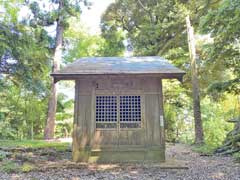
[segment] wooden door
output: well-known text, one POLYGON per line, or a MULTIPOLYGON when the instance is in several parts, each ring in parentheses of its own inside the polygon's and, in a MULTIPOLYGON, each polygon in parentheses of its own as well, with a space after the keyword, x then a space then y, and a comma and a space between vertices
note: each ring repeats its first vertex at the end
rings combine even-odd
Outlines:
POLYGON ((95 105, 95 111, 94 115, 96 125, 95 126, 94 138, 93 139, 92 146, 96 148, 106 147, 111 148, 117 148, 125 146, 143 146, 145 142, 144 119, 144 96, 138 93, 123 92, 115 91, 98 91, 95 95, 94 99, 95 105))

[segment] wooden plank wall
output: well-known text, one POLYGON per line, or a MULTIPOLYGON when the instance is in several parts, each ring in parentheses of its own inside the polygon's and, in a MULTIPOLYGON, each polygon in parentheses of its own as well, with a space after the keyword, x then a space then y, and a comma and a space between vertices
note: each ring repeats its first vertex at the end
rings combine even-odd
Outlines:
POLYGON ((159 108, 163 108, 160 105, 162 100, 161 93, 161 80, 157 78, 153 78, 149 79, 146 79, 143 86, 145 95, 145 106, 146 132, 147 142, 146 140, 147 146, 155 146, 164 145, 161 143, 163 143, 161 134, 160 129, 160 115, 162 114, 162 110, 159 108))
POLYGON ((76 81, 75 82, 75 106, 73 132, 73 149, 83 149, 90 146, 91 132, 91 130, 94 124, 93 125, 91 107, 92 103, 92 99, 91 90, 89 92, 90 85, 89 87, 89 83, 87 84, 82 83, 82 81, 78 80, 76 81))
POLYGON ((73 148, 81 149, 83 148, 90 147, 95 148, 108 147, 112 148, 122 146, 141 146, 146 147, 159 146, 164 147, 164 128, 160 127, 160 116, 163 115, 162 94, 161 78, 119 78, 110 76, 105 78, 100 79, 96 77, 95 78, 81 79, 76 81, 75 96, 75 110, 73 140, 73 148), (136 94, 141 95, 142 104, 143 128, 136 130, 122 130, 119 132, 112 130, 95 130, 95 94, 107 94, 111 93, 116 95, 123 94, 127 94, 131 95, 136 94))

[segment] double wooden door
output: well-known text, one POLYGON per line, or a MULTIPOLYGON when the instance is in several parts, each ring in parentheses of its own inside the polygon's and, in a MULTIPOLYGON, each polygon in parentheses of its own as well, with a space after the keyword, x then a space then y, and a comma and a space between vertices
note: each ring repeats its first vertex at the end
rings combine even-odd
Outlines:
POLYGON ((125 92, 114 91, 108 92, 105 91, 96 93, 94 97, 94 111, 95 127, 94 136, 92 144, 93 147, 108 147, 131 146, 142 146, 145 144, 144 117, 144 98, 141 93, 125 92))

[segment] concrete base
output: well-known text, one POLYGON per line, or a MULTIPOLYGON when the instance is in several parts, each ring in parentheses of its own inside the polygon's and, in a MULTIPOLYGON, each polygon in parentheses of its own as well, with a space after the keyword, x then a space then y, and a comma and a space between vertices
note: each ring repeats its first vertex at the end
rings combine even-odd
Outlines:
POLYGON ((106 149, 84 149, 76 151, 77 150, 73 151, 73 161, 78 162, 105 163, 114 162, 112 163, 125 162, 157 162, 155 163, 164 162, 165 160, 165 152, 163 148, 162 149, 158 148, 159 149, 153 148, 137 148, 131 149, 127 148, 121 149, 108 149, 104 148, 106 149))

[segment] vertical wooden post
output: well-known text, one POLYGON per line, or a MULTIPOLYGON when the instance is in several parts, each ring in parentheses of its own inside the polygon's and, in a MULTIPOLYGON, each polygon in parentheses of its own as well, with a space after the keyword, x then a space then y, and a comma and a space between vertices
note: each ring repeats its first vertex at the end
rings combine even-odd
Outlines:
POLYGON ((191 24, 189 14, 186 18, 187 31, 188 37, 188 41, 189 51, 191 63, 191 67, 192 85, 193 100, 194 110, 195 130, 195 144, 200 144, 204 143, 204 137, 202 124, 201 115, 200 105, 199 88, 198 77, 197 73, 196 56, 195 41, 194 34, 194 30, 191 24))
POLYGON ((160 122, 160 135, 161 145, 163 146, 164 152, 164 161, 165 159, 165 153, 166 149, 165 140, 165 124, 164 111, 163 96, 163 89, 162 85, 163 87, 162 79, 160 79, 160 86, 159 93, 160 91, 159 97, 160 113, 159 112, 160 116, 159 118, 160 122))
POLYGON ((79 158, 79 143, 78 138, 79 122, 78 120, 79 116, 78 118, 79 113, 78 115, 79 107, 79 84, 80 84, 78 80, 75 80, 75 90, 74 107, 74 119, 73 124, 72 141, 72 155, 73 161, 77 162, 79 158))

